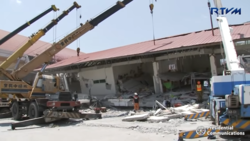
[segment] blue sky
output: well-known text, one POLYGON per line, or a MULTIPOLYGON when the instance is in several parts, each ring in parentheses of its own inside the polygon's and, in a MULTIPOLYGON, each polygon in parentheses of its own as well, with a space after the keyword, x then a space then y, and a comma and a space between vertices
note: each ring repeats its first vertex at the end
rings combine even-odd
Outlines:
MULTIPOLYGON (((100 24, 91 31, 84 35, 80 39, 80 47, 82 52, 88 53, 126 45, 140 42, 150 40, 153 38, 152 24, 152 20, 149 8, 150 0, 135 0, 100 24)), ((156 38, 160 38, 179 34, 207 29, 211 27, 210 25, 209 12, 207 5, 207 0, 157 0, 154 4, 154 25, 156 38)), ((0 16, 1 18, 0 29, 8 31, 12 31, 27 21, 28 21, 47 9, 54 4, 61 10, 56 15, 61 15, 62 11, 67 9, 73 4, 74 0, 2 0, 0 7, 0 16)), ((83 7, 78 11, 83 16, 80 20, 83 24, 87 20, 93 18, 102 12, 115 4, 117 0, 78 0, 77 3, 83 7)), ((222 0, 223 7, 229 8, 233 7, 242 9, 242 15, 226 15, 230 24, 240 24, 250 20, 250 7, 249 9, 250 0, 222 0)), ((56 33, 58 40, 65 36, 71 31, 76 28, 76 10, 74 10, 61 20, 56 27, 56 33)), ((21 35, 28 36, 45 27, 55 16, 54 12, 51 12, 27 28, 20 32, 21 35)), ((52 43, 54 31, 52 28, 46 35, 41 38, 41 40, 52 43)), ((77 47, 76 41, 67 47, 75 50, 77 47)), ((217 26, 215 19, 217 17, 213 16, 214 26, 217 26)), ((213 0, 210 1, 213 7, 213 0)))

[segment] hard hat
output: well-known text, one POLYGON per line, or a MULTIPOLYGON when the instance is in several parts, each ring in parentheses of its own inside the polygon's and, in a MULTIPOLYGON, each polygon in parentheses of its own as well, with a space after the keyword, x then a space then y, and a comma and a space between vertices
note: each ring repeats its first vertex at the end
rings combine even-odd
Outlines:
POLYGON ((134 93, 134 95, 137 95, 137 93, 134 93))

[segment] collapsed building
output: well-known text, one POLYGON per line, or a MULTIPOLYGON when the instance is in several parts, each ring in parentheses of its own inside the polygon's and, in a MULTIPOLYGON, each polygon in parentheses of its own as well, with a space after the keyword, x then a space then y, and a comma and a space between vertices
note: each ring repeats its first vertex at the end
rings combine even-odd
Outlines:
MULTIPOLYGON (((155 105, 155 100, 162 101, 169 98, 174 99, 176 103, 184 104, 196 99, 195 90, 197 80, 207 83, 205 93, 203 98, 205 101, 210 93, 209 82, 211 76, 221 74, 226 66, 224 61, 225 57, 223 50, 219 28, 215 28, 213 37, 211 30, 204 30, 180 35, 157 39, 154 46, 153 40, 102 51, 80 55, 79 57, 72 57, 53 64, 48 66, 44 73, 51 74, 60 75, 63 81, 65 89, 79 93, 79 99, 90 95, 106 99, 115 106, 132 106, 131 98, 134 92, 138 92, 141 99, 140 106, 145 107, 151 107, 155 105)), ((238 55, 249 55, 250 37, 250 23, 244 23, 246 24, 230 25, 233 29, 232 36, 238 55)))

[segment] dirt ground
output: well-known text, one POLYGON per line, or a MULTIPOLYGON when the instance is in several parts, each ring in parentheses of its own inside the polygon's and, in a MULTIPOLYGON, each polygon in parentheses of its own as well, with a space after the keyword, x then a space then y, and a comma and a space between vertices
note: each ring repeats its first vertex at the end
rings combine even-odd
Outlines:
MULTIPOLYGON (((39 126, 35 125, 23 128, 18 128, 15 130, 10 130, 10 125, 13 121, 10 119, 0 119, 0 141, 35 141, 54 140, 67 141, 71 140, 78 141, 82 141, 86 139, 89 141, 139 141, 178 141, 178 134, 179 130, 190 130, 195 129, 199 126, 211 126, 211 121, 204 119, 199 120, 195 121, 185 121, 182 119, 177 119, 171 120, 165 123, 150 123, 145 121, 143 122, 126 122, 122 121, 122 117, 110 117, 96 120, 70 120, 62 121, 50 124, 41 125, 39 126)), ((218 137, 214 140, 224 141, 228 140, 233 141, 244 141, 244 140, 248 141, 250 140, 240 137, 218 137)), ((208 140, 205 136, 204 138, 192 139, 184 139, 187 141, 191 140, 194 141, 204 141, 208 140)))

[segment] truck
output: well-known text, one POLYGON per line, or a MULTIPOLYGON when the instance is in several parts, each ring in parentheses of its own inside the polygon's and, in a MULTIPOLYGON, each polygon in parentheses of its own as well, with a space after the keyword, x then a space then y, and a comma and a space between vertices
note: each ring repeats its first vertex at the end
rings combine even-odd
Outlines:
MULTIPOLYGON (((32 35, 26 43, 17 50, 10 56, 4 61, 0 64, 0 74, 4 76, 3 80, 4 79, 9 80, 13 80, 10 74, 7 70, 7 69, 11 64, 17 60, 16 66, 15 69, 17 69, 19 65, 21 59, 25 51, 30 47, 44 35, 54 26, 61 20, 70 12, 75 8, 79 8, 82 6, 79 6, 75 1, 73 4, 68 10, 65 11, 64 10, 62 14, 55 19, 54 19, 44 28, 39 30, 36 34, 32 35)), ((5 117, 10 114, 9 113, 10 111, 8 110, 10 105, 10 100, 13 98, 10 98, 8 94, 11 93, 17 93, 28 94, 26 90, 24 93, 23 89, 16 89, 15 91, 6 89, 1 91, 0 92, 0 99, 1 97, 0 105, 2 105, 0 109, 0 117, 5 117)), ((22 82, 18 83, 14 83, 17 85, 22 85, 26 86, 25 82, 22 82)), ((13 85, 8 83, 7 83, 9 85, 13 85)), ((29 87, 27 84, 27 88, 29 87)), ((55 8, 54 5, 53 8, 55 8)), ((48 11, 51 9, 47 10, 48 11)))
POLYGON ((240 131, 236 133, 243 133, 250 130, 250 114, 247 113, 250 111, 250 96, 249 98, 250 90, 250 74, 248 73, 250 69, 249 65, 250 55, 244 56, 237 56, 236 50, 231 35, 230 30, 227 19, 228 18, 220 16, 217 19, 220 31, 226 57, 225 61, 226 63, 226 68, 221 76, 214 76, 210 79, 211 87, 211 93, 209 97, 209 103, 210 115, 212 120, 216 126, 214 127, 233 127, 229 129, 225 128, 217 129, 210 128, 206 129, 202 133, 196 130, 187 131, 183 131, 179 133, 179 141, 181 141, 185 138, 190 138, 209 137, 214 136, 209 133, 222 132, 240 131))
MULTIPOLYGON (((0 40, 0 45, 1 45, 7 41, 20 32, 44 16, 52 11, 57 12, 55 11, 59 11, 59 9, 54 5, 51 6, 51 7, 40 14, 34 18, 29 21, 25 23, 21 26, 16 29, 4 37, 0 40)), ((9 103, 8 99, 4 98, 0 98, 0 113, 7 113, 4 115, 2 115, 2 117, 6 117, 6 116, 10 115, 9 112, 9 103)), ((1 119, 1 115, 0 117, 1 119)))
MULTIPOLYGON (((10 74, 7 74, 10 80, 0 80, 0 93, 6 93, 16 98, 11 101, 11 109, 12 115, 14 120, 20 120, 23 115, 28 115, 28 117, 33 118, 33 123, 41 118, 47 122, 63 118, 99 117, 99 114, 80 114, 79 111, 80 102, 72 99, 72 94, 68 91, 61 89, 61 84, 59 76, 45 75, 44 76, 43 72, 46 67, 53 56, 73 42, 86 33, 91 30, 100 23, 124 7, 128 4, 134 0, 124 0, 123 2, 119 1, 113 6, 93 19, 88 21, 84 24, 81 23, 79 28, 78 28, 59 41, 55 43, 39 55, 34 58, 29 62, 16 70, 10 74), (37 72, 36 76, 32 85, 30 85, 22 80, 24 77, 34 70, 40 67, 42 65, 41 71, 37 72), (55 95, 53 96, 57 98, 51 98, 50 95, 55 95)), ((24 122, 19 124, 13 124, 11 129, 14 129, 20 125, 24 126, 24 122)))
POLYGON ((21 26, 16 29, 4 37, 0 40, 0 45, 1 45, 17 34, 29 26, 33 23, 35 22, 47 14, 52 11, 57 12, 55 11, 59 11, 59 9, 54 5, 51 6, 51 7, 37 16, 29 21, 25 23, 21 26))

